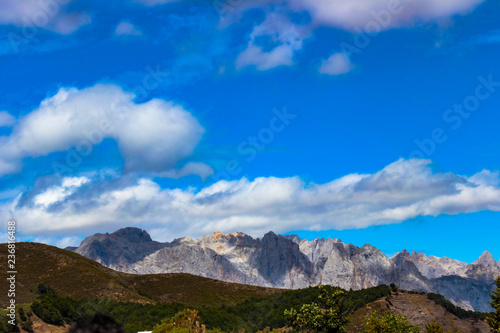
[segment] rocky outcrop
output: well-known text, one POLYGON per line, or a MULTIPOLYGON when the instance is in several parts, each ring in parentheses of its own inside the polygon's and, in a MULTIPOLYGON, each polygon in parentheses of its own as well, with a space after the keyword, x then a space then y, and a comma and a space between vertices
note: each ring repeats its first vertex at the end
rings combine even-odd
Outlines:
POLYGON ((131 264, 141 260, 146 256, 170 245, 169 243, 162 243, 153 241, 147 231, 136 228, 127 227, 119 230, 113 233, 99 234, 95 234, 84 239, 78 248, 74 252, 88 258, 96 261, 110 268, 121 271, 127 271, 131 264))
POLYGON ((325 239, 303 240, 295 235, 284 236, 269 232, 261 238, 254 238, 243 233, 223 234, 219 232, 198 239, 182 238, 169 243, 154 242, 146 231, 136 228, 124 228, 110 234, 98 234, 88 237, 74 251, 86 257, 97 261, 108 267, 125 272, 140 274, 171 273, 187 273, 225 281, 269 287, 290 288, 303 288, 324 284, 340 286, 345 289, 361 289, 383 284, 395 283, 402 289, 439 293, 463 308, 489 312, 489 294, 495 277, 500 275, 500 265, 487 251, 471 265, 452 259, 427 256, 422 253, 402 251, 390 259, 376 248, 368 244, 361 247, 343 243, 338 239, 325 239))
POLYGON ((445 257, 426 256, 425 254, 413 251, 411 255, 405 250, 397 255, 403 257, 404 260, 413 262, 424 277, 431 279, 438 278, 442 276, 456 275, 459 276, 466 277, 465 271, 466 271, 468 266, 467 263, 445 257))

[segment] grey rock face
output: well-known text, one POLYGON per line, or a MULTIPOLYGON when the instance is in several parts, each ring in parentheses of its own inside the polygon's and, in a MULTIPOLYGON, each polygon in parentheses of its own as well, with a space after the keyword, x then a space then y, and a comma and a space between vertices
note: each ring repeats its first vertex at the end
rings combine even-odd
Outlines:
POLYGON ((485 251, 477 260, 468 266, 465 272, 465 275, 470 278, 484 281, 486 282, 494 280, 496 277, 500 276, 500 263, 495 261, 495 260, 489 251, 485 251))
POLYGON ((110 234, 95 234, 84 239, 80 245, 74 252, 93 260, 113 269, 121 271, 126 271, 130 265, 142 259, 147 255, 157 251, 164 247, 171 245, 167 243, 161 243, 153 241, 147 232, 138 228, 133 228, 127 227, 110 234))
POLYGON ((457 275, 457 276, 466 277, 465 271, 467 270, 468 265, 463 262, 445 257, 440 258, 433 256, 427 256, 424 254, 413 251, 411 255, 406 251, 404 251, 397 255, 403 255, 405 260, 413 262, 424 277, 431 279, 438 278, 442 276, 457 275))
POLYGON ((86 257, 97 261, 108 267, 125 272, 140 274, 169 273, 187 273, 231 282, 270 287, 289 288, 302 288, 324 284, 340 286, 345 289, 362 289, 384 284, 396 283, 401 289, 439 293, 463 308, 489 312, 489 294, 495 277, 500 275, 500 265, 487 251, 477 261, 470 265, 453 259, 428 256, 422 253, 402 251, 390 259, 376 248, 370 245, 359 247, 349 244, 345 244, 338 239, 329 239, 301 240, 297 235, 283 236, 270 232, 262 238, 253 238, 243 233, 223 234, 218 232, 198 239, 185 238, 177 239, 170 243, 154 242, 146 231, 136 228, 123 228, 111 234, 96 234, 85 239, 74 251, 86 257))

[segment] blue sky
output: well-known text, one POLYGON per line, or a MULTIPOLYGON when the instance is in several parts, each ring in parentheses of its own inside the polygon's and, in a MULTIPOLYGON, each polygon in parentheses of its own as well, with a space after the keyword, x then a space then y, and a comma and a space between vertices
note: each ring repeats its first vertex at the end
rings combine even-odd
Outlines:
POLYGON ((494 237, 500 231, 499 216, 500 204, 498 108, 500 100, 500 23, 494 18, 500 7, 494 0, 434 1, 279 1, 167 1, 163 0, 111 1, 47 1, 43 7, 39 1, 29 0, 24 7, 14 0, 5 2, 0 18, 0 218, 16 218, 21 238, 63 246, 77 243, 88 234, 132 226, 144 227, 160 240, 222 232, 245 231, 257 237, 270 230, 282 233, 295 233, 305 238, 334 237, 359 245, 370 243, 390 255, 405 249, 472 262, 486 249, 500 259, 500 246, 494 237))

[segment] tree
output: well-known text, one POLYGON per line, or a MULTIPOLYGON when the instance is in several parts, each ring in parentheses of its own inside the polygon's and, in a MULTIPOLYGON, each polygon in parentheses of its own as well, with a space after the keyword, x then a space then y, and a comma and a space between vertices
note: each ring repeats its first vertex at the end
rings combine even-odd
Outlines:
POLYGON ((198 311, 189 309, 177 313, 174 317, 165 319, 159 324, 154 327, 153 332, 156 333, 165 333, 169 332, 188 333, 200 333, 205 332, 205 326, 200 324, 201 319, 198 315, 198 311))
POLYGON ((492 300, 490 303, 494 310, 487 318, 486 320, 489 325, 490 325, 492 333, 500 333, 500 276, 495 280, 496 286, 496 290, 495 290, 491 292, 490 296, 492 300))
POLYGON ((339 288, 333 288, 332 292, 330 287, 319 286, 320 294, 317 302, 307 304, 303 304, 299 311, 292 309, 285 310, 284 314, 286 319, 294 328, 307 331, 317 332, 340 333, 345 333, 348 322, 344 309, 344 303, 346 292, 339 288))
POLYGON ((198 311, 190 309, 186 309, 174 315, 174 317, 165 319, 159 324, 154 327, 153 333, 222 333, 220 329, 206 330, 205 325, 201 324, 201 319, 198 314, 198 311))
POLYGON ((434 321, 426 324, 425 328, 425 332, 428 333, 445 333, 445 332, 442 326, 438 323, 434 321))
POLYGON ((363 333, 416 333, 420 332, 420 329, 408 322, 406 316, 400 316, 391 311, 387 312, 380 316, 377 311, 372 311, 367 317, 364 324, 365 328, 364 327, 363 333))

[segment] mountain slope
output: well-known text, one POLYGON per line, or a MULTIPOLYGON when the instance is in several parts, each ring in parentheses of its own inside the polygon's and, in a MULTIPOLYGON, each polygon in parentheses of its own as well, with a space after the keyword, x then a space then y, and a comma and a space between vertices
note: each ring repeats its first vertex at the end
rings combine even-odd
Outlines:
POLYGON ((387 311, 393 311, 400 315, 407 316, 409 322, 424 329, 427 322, 435 321, 442 325, 446 332, 477 333, 489 333, 491 328, 482 320, 471 318, 460 318, 428 298, 427 296, 422 294, 400 291, 397 293, 392 292, 390 298, 382 298, 356 311, 349 317, 351 321, 348 327, 348 332, 360 332, 365 318, 370 312, 375 310, 380 313, 387 311))
MULTIPOLYGON (((177 302, 194 306, 232 304, 252 298, 264 297, 271 294, 281 292, 281 290, 229 283, 186 274, 133 275, 112 270, 94 261, 72 252, 43 244, 35 243, 16 243, 17 275, 16 302, 21 303, 27 303, 33 301, 37 294, 37 287, 40 282, 53 287, 58 294, 78 299, 90 297, 98 297, 120 301, 130 301, 148 303, 159 301, 177 302)), ((8 302, 7 295, 7 284, 3 283, 0 288, 0 305, 6 306, 8 302)), ((0 260, 5 263, 7 259, 7 244, 0 244, 0 260)), ((6 272, 2 271, 0 275, 1 280, 6 278, 6 272)))

